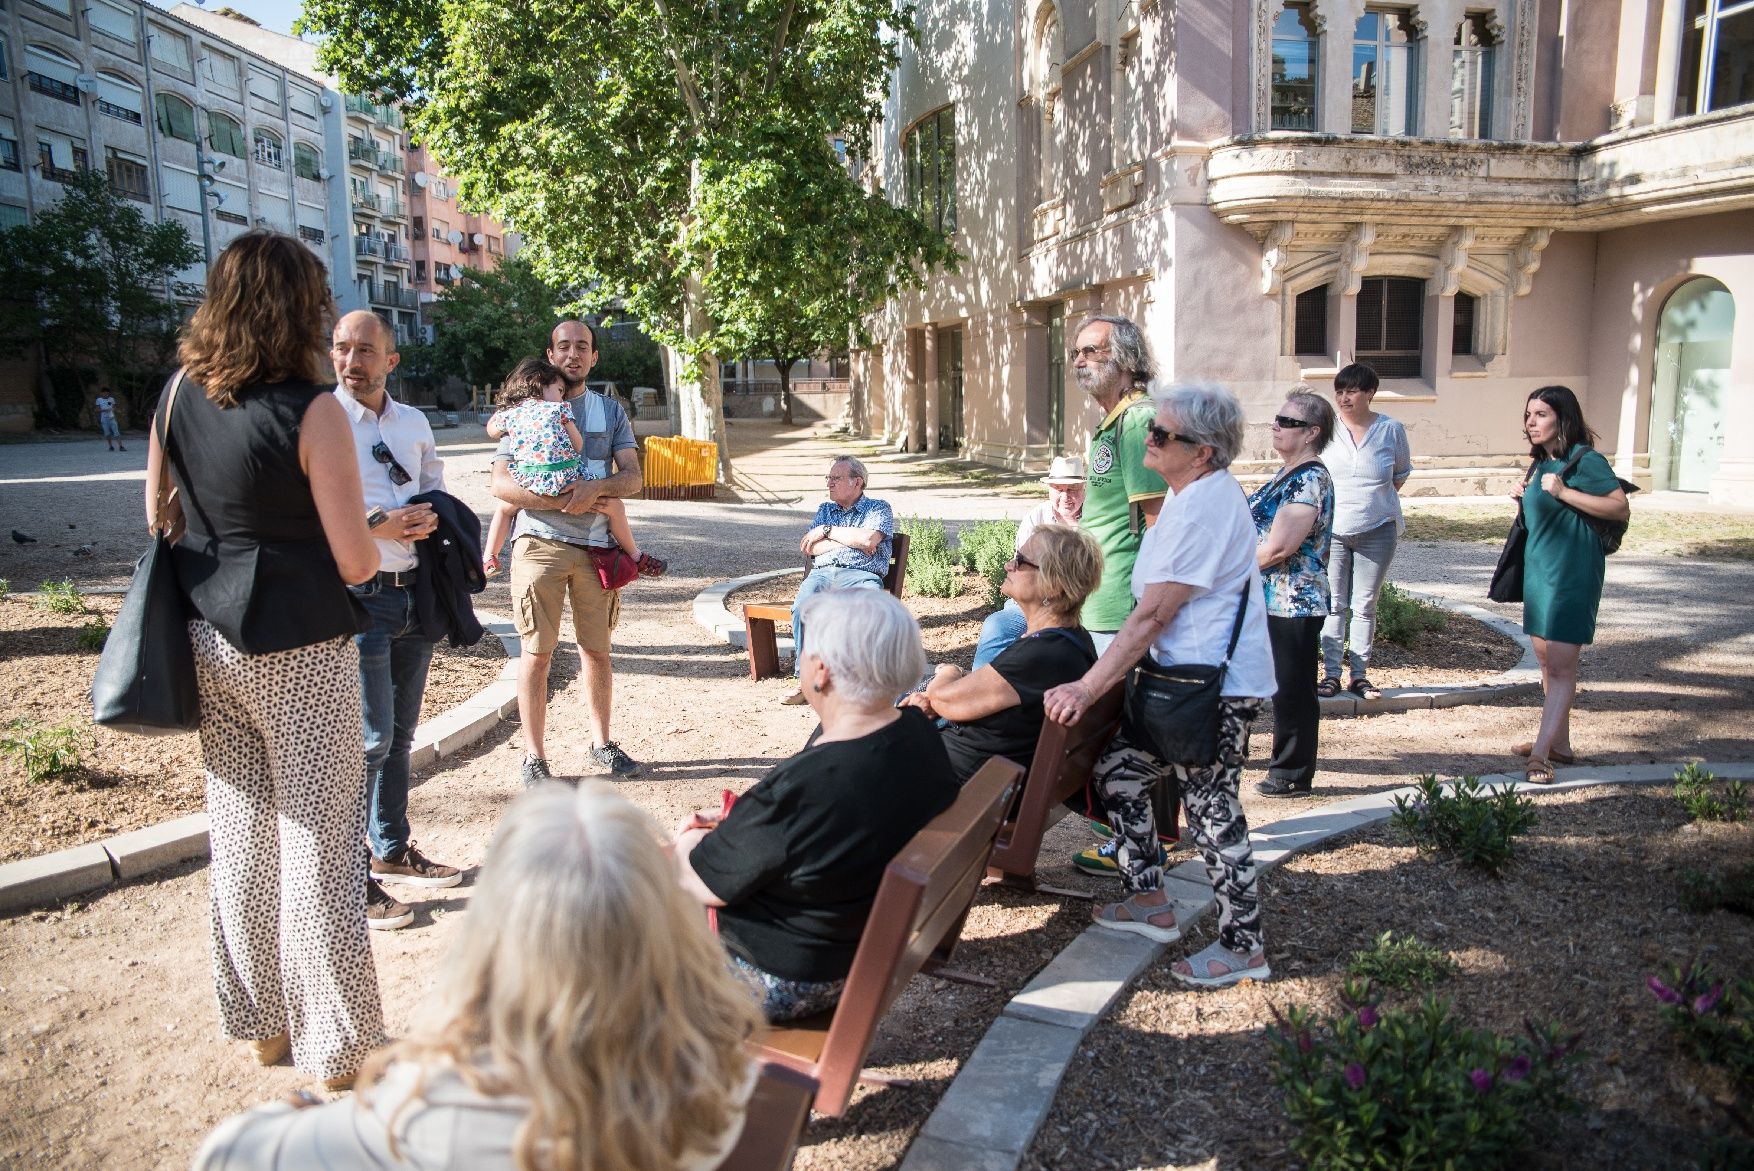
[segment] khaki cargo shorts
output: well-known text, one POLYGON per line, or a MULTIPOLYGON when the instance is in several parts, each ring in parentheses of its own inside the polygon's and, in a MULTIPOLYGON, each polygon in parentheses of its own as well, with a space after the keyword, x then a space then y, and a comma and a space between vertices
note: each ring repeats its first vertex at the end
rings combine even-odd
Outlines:
POLYGON ((558 644, 564 603, 570 596, 576 640, 582 651, 605 654, 611 650, 611 635, 619 619, 619 591, 607 591, 602 587, 587 548, 570 543, 526 535, 514 543, 511 562, 510 589, 516 628, 528 653, 551 654, 558 644))

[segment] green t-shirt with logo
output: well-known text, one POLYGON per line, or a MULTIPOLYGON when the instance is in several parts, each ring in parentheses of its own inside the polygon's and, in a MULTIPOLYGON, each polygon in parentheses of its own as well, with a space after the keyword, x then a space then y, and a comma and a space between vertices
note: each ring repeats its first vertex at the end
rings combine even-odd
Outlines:
POLYGON ((1120 402, 1106 417, 1090 441, 1086 498, 1080 524, 1096 538, 1103 552, 1104 568, 1101 583, 1082 608, 1081 623, 1088 630, 1103 632, 1117 631, 1135 606, 1131 585, 1132 571, 1145 529, 1141 502, 1162 498, 1168 490, 1164 479, 1144 465, 1147 429, 1155 416, 1154 404, 1140 392, 1120 402))

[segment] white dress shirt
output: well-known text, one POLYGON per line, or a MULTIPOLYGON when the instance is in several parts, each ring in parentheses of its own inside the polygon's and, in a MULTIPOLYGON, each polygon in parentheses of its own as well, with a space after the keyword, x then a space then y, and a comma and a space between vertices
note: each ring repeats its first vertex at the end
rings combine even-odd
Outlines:
MULTIPOLYGON (((366 508, 380 507, 387 511, 403 507, 417 494, 444 489, 443 462, 438 456, 431 428, 423 411, 386 397, 386 410, 380 417, 355 399, 344 387, 338 386, 333 393, 345 409, 350 421, 366 508), (410 477, 409 483, 398 485, 392 482, 390 467, 373 456, 373 448, 381 441, 410 477)), ((414 570, 418 564, 413 543, 378 537, 382 572, 405 572, 414 570)))

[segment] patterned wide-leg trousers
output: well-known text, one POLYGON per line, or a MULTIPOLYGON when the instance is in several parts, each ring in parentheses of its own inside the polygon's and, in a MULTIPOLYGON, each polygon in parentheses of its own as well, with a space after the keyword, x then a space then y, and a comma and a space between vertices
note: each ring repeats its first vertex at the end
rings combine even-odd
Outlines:
POLYGON ((204 758, 212 856, 209 873, 213 967, 222 1028, 233 1039, 264 1039, 289 1031, 295 1066, 322 1079, 353 1075, 367 1054, 386 1039, 365 917, 365 783, 357 647, 349 637, 285 651, 251 656, 236 649, 209 623, 190 621, 202 711, 199 733, 204 758))
POLYGON ((1157 837, 1151 798, 1152 787, 1164 783, 1178 782, 1187 825, 1200 852, 1220 909, 1220 942, 1231 951, 1250 954, 1262 948, 1258 887, 1248 828, 1239 797, 1241 769, 1246 757, 1249 729, 1263 705, 1258 698, 1222 699, 1217 761, 1203 768, 1161 761, 1123 726, 1097 763, 1092 782, 1118 838, 1116 863, 1127 895, 1159 889, 1163 871, 1157 863, 1157 837))

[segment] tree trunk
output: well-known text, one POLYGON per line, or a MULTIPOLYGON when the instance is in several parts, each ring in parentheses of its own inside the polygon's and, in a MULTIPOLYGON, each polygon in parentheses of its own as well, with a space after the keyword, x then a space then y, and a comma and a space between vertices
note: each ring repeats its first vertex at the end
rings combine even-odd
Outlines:
MULTIPOLYGON (((686 433, 691 437, 711 441, 717 444, 719 482, 731 485, 733 472, 724 412, 719 356, 701 346, 685 344, 712 336, 713 324, 705 309, 705 277, 711 267, 711 255, 696 255, 685 277, 682 308, 682 321, 685 349, 697 355, 694 363, 700 378, 679 385, 685 399, 692 399, 698 408, 697 429, 686 433)), ((701 182, 699 159, 691 164, 691 204, 698 201, 701 182)), ((684 218, 682 230, 685 239, 694 220, 692 212, 684 218)))
POLYGON ((779 374, 782 402, 782 423, 790 427, 793 423, 793 405, 790 386, 790 373, 792 368, 799 359, 795 358, 788 359, 781 357, 776 357, 772 359, 779 374))

